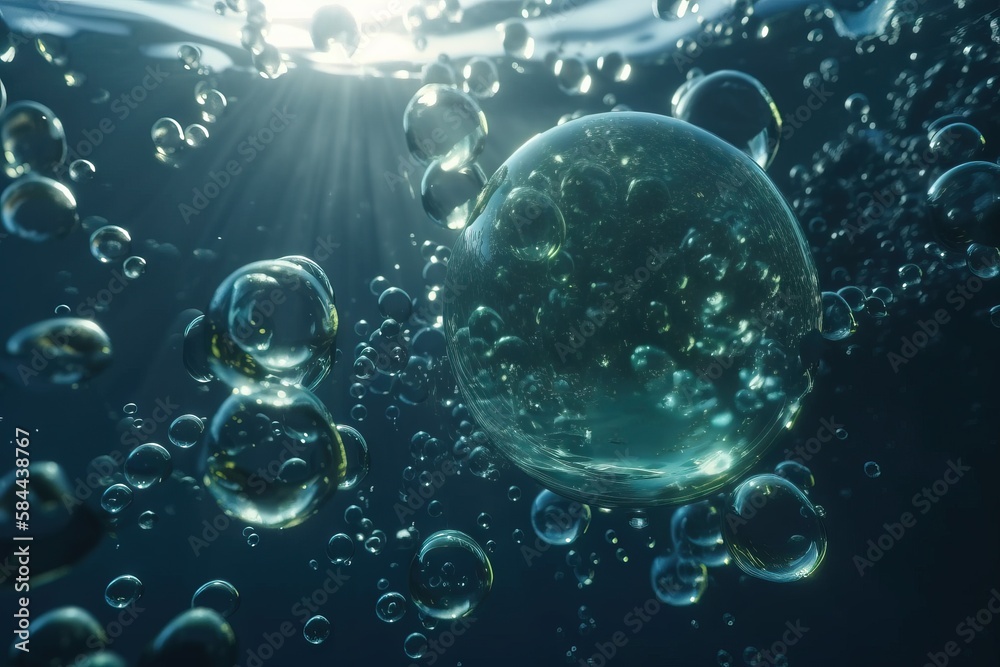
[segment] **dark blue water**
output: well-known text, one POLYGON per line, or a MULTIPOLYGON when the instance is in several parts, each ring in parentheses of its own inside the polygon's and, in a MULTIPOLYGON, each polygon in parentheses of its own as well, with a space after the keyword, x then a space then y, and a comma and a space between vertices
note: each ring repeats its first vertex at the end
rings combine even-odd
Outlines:
MULTIPOLYGON (((1000 294, 991 255, 1000 241, 1000 181, 993 176, 1000 153, 1000 37, 996 7, 987 2, 836 3, 830 8, 760 0, 753 12, 711 2, 675 20, 657 19, 647 2, 556 2, 525 22, 536 41, 531 57, 506 55, 495 24, 520 17, 521 2, 462 2, 464 12, 407 31, 402 4, 350 6, 360 27, 353 58, 315 52, 308 35, 315 5, 268 7, 270 30, 259 36, 284 54, 284 69, 251 55, 239 40, 247 14, 202 3, 0 3, 12 44, 0 67, 7 107, 26 100, 47 106, 64 127, 68 154, 56 164, 34 168, 69 187, 81 222, 64 236, 34 243, 5 226, 0 237, 1 336, 7 344, 0 382, 0 467, 5 473, 0 581, 10 642, 25 595, 30 616, 30 654, 10 646, 11 665, 322 665, 720 665, 782 665, 997 665, 999 656, 998 506, 991 482, 997 462, 996 377, 1000 294), (670 116, 671 98, 692 70, 746 72, 767 89, 781 119, 780 144, 766 172, 796 217, 822 293, 857 286, 865 298, 846 337, 830 334, 834 311, 795 350, 815 383, 792 421, 746 468, 703 495, 717 503, 720 534, 731 489, 791 458, 808 467, 815 481, 807 500, 821 509, 826 555, 802 580, 775 584, 729 564, 707 568, 698 602, 681 606, 660 601, 650 577, 654 559, 677 551, 670 529, 674 506, 591 505, 590 527, 568 547, 537 542, 530 508, 543 487, 504 456, 518 432, 486 432, 490 471, 455 443, 478 432, 450 368, 456 348, 421 351, 414 337, 429 328, 439 345, 446 330, 441 303, 459 283, 426 277, 428 264, 445 263, 461 232, 432 223, 420 202, 424 165, 412 157, 403 132, 403 110, 422 84, 421 68, 443 54, 457 73, 476 55, 498 65, 497 94, 478 99, 490 129, 477 163, 488 179, 523 143, 567 116, 609 112, 616 106, 670 116), (355 488, 333 492, 306 521, 278 530, 224 512, 206 485, 206 460, 215 449, 208 432, 190 449, 171 444, 168 427, 183 413, 211 420, 233 390, 222 381, 196 382, 184 351, 185 328, 208 308, 219 285, 241 266, 291 255, 310 257, 326 274, 337 297, 336 364, 313 391, 336 423, 355 427, 367 441, 371 469, 355 488), (494 573, 490 594, 461 619, 422 622, 408 579, 414 555, 428 536, 446 528, 464 532, 486 551, 494 573), (398 371, 356 378, 358 346, 383 319, 376 295, 393 285, 417 303, 399 337, 406 354, 433 360, 419 400, 407 400, 398 371), (13 345, 22 328, 61 315, 96 322, 112 342, 111 362, 76 384, 52 376, 59 344, 13 345), (203 583, 223 579, 239 591, 239 608, 224 621, 210 616, 205 628, 168 629, 203 583), (143 443, 160 443, 171 455, 171 473, 145 490, 123 475, 125 458, 143 443), (150 129, 163 117, 207 128, 205 145, 157 153, 150 129), (30 528, 18 531, 16 521, 16 428, 30 432, 30 528), (121 225, 132 237, 129 251, 103 264, 90 251, 90 235, 104 224, 121 225), (593 79, 583 95, 565 93, 552 72, 555 62, 577 55, 593 79), (988 163, 980 180, 957 181, 941 206, 927 192, 948 170, 969 162, 988 163), (979 131, 982 145, 960 134, 935 150, 927 125, 949 114, 979 131), (142 580, 142 596, 121 610, 104 601, 107 584, 123 574, 142 580), (200 82, 229 100, 214 123, 203 119, 195 88, 200 82), (132 503, 116 515, 101 507, 101 495, 112 482, 133 487, 132 503), (376 617, 376 602, 388 591, 403 594, 406 614, 391 624, 376 617), (30 535, 30 590, 18 586, 15 535, 30 535), (356 541, 350 564, 331 563, 326 542, 341 531, 356 541), (303 625, 315 614, 330 620, 330 636, 315 646, 303 638, 303 625), (631 66, 623 82, 601 70, 596 59, 618 52, 631 66), (439 450, 415 454, 410 438, 421 430, 440 440, 439 450), (78 158, 94 163, 94 178, 74 181, 67 165, 78 158), (408 657, 403 640, 419 631, 427 641, 424 658, 408 657), (177 55, 180 45, 198 46, 201 64, 187 69, 177 55), (104 633, 91 634, 65 607, 83 608, 104 633), (123 260, 143 257, 145 273, 129 278, 123 260), (139 526, 146 510, 158 517, 149 529, 139 526)), ((794 545, 792 518, 762 513, 763 532, 794 545)), ((745 104, 712 107, 699 120, 732 125, 745 104)), ((626 223, 610 237, 629 248, 641 232, 626 223)), ((0 174, 5 192, 32 175, 0 174)), ((527 272, 504 278, 519 292, 527 272)), ((703 183, 679 182, 670 186, 690 193, 703 183)), ((754 556, 774 560, 774 551, 758 546, 754 556)))

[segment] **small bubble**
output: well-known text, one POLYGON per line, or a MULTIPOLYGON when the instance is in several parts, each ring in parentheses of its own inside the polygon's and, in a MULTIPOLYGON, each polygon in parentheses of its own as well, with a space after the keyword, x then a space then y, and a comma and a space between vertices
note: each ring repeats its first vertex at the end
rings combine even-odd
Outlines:
POLYGON ((864 464, 864 471, 866 475, 870 478, 878 478, 881 474, 880 466, 875 461, 869 461, 864 464))

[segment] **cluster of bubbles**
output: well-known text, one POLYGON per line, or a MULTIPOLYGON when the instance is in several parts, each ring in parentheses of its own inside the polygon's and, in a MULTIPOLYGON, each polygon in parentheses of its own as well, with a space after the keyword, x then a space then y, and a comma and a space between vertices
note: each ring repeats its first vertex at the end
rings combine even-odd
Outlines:
MULTIPOLYGON (((488 441, 555 492, 543 489, 531 505, 531 528, 544 544, 565 546, 578 542, 592 522, 590 506, 686 501, 737 478, 793 418, 812 381, 814 332, 833 343, 855 337, 862 317, 880 323, 926 301, 943 282, 963 270, 985 281, 1000 275, 1000 233, 996 227, 1000 169, 977 125, 989 104, 996 101, 997 77, 982 74, 994 61, 971 49, 963 74, 980 83, 963 89, 962 108, 908 134, 883 132, 884 125, 915 130, 908 107, 916 91, 929 89, 917 71, 900 75, 903 92, 890 94, 894 113, 880 119, 876 105, 860 92, 845 97, 844 110, 853 119, 846 138, 828 143, 809 166, 792 168, 793 201, 811 240, 830 238, 837 215, 816 195, 829 179, 844 179, 852 195, 886 185, 900 212, 878 211, 873 202, 855 235, 883 251, 855 272, 825 265, 821 281, 781 196, 749 161, 766 170, 775 161, 783 121, 768 91, 753 76, 731 70, 693 71, 672 97, 671 114, 725 141, 750 161, 691 128, 628 112, 614 120, 626 129, 618 132, 606 116, 566 115, 559 131, 536 137, 488 180, 478 164, 488 132, 481 104, 501 89, 496 61, 474 56, 458 72, 446 57, 425 67, 422 86, 404 112, 404 132, 411 155, 424 168, 420 197, 427 215, 437 225, 464 233, 453 253, 447 247, 425 244, 425 291, 416 298, 380 277, 371 282, 382 322, 373 330, 362 320, 353 357, 351 395, 360 401, 370 391, 411 406, 435 396, 447 410, 446 435, 417 432, 409 441, 412 462, 401 474, 409 488, 431 488, 431 469, 446 461, 488 481, 500 478, 488 441), (920 178, 843 178, 849 156, 871 155, 873 163, 924 163, 920 178), (456 402, 450 364, 454 363, 466 403, 456 402), (704 183, 691 197, 682 183, 704 183), (820 291, 828 273, 837 291, 820 291)), ((321 268, 303 256, 252 263, 221 283, 206 312, 185 330, 185 365, 200 383, 218 379, 235 391, 210 421, 184 414, 169 425, 168 441, 182 450, 202 444, 203 485, 230 516, 270 529, 293 526, 311 517, 336 490, 354 489, 366 477, 369 445, 355 428, 337 424, 312 391, 330 374, 338 324, 334 292, 321 268)), ((651 566, 651 585, 659 601, 676 606, 698 603, 709 583, 709 569, 735 563, 746 574, 773 582, 797 581, 814 573, 826 553, 822 508, 811 503, 812 472, 802 464, 785 460, 772 474, 752 476, 728 494, 677 508, 670 522, 671 546, 651 566)), ((69 236, 80 223, 72 190, 55 177, 66 159, 66 136, 59 119, 37 102, 7 103, 0 83, 0 137, 6 174, 14 180, 0 196, 0 217, 9 234, 36 242, 69 236)), ((493 586, 493 541, 485 546, 455 529, 434 533, 421 543, 414 524, 394 535, 399 545, 418 547, 409 568, 409 599, 380 580, 376 616, 388 624, 404 618, 409 601, 428 619, 454 619, 473 613, 493 586)), ((54 384, 78 384, 98 374, 112 359, 109 337, 94 322, 70 317, 47 320, 14 333, 6 351, 25 368, 54 384)), ((196 638, 229 665, 235 663, 235 638, 226 620, 239 606, 239 594, 227 581, 209 581, 192 596, 192 608, 169 623, 152 644, 153 654, 164 660, 196 638)), ((133 493, 162 483, 174 473, 170 451, 155 442, 137 446, 99 500, 108 515, 120 515, 133 501, 133 493)), ((560 89, 569 96, 590 93, 596 73, 618 83, 630 78, 631 64, 617 51, 595 63, 569 54, 548 54, 544 61, 560 89)), ((86 611, 65 607, 35 620, 38 644, 75 656, 105 631, 86 611)), ((265 5, 253 0, 217 2, 217 11, 246 13, 242 40, 262 78, 276 78, 288 70, 278 49, 269 44, 265 5)), ((361 45, 357 20, 339 5, 320 8, 310 25, 314 48, 351 58, 361 45)), ((171 164, 209 139, 207 125, 162 118, 150 130, 158 160, 171 164)), ((349 565, 359 542, 373 555, 390 539, 353 504, 344 515, 356 536, 335 533, 326 544, 330 563, 349 565)), ((100 263, 122 262, 130 278, 143 274, 146 260, 131 255, 131 234, 117 225, 83 226, 100 263)), ((462 20, 457 1, 415 3, 403 21, 419 46, 433 26, 462 20)), ((506 55, 531 59, 536 44, 525 22, 508 20, 499 30, 506 55)), ((228 99, 206 78, 194 90, 203 123, 215 123, 226 111, 228 99)), ((108 583, 104 599, 116 609, 142 597, 142 582, 126 574, 108 583)), ((699 6, 685 0, 654 2, 653 13, 664 21, 688 18, 699 6)), ((332 623, 324 616, 310 617, 302 637, 316 645, 330 638, 332 623)), ((183 45, 177 53, 183 68, 209 77, 197 46, 183 45)), ((565 555, 581 585, 592 581, 597 558, 565 555)), ((37 49, 52 64, 66 64, 57 38, 37 40, 37 49)), ((77 159, 67 167, 73 184, 94 179, 94 163, 77 159)), ((427 636, 415 632, 403 642, 407 657, 419 659, 428 651, 427 636)), ((804 82, 837 81, 839 63, 828 58, 804 82)), ((539 18, 553 3, 526 0, 523 19, 539 18)), ((641 531, 650 524, 642 513, 630 514, 629 525, 641 531)), ((747 665, 760 661, 760 651, 748 646, 742 655, 747 665)), ((854 242, 855 233, 834 230, 833 243, 854 242)), ((865 476, 881 476, 879 463, 864 463, 865 476)), ((428 503, 427 514, 443 516, 440 499, 428 503)), ((148 510, 138 519, 151 529, 157 516, 148 510)), ((928 69, 924 78, 937 84, 946 74, 928 69)), ((368 414, 361 402, 350 413, 359 422, 368 414)), ((739 3, 743 20, 753 15, 752 3, 739 3)), ((261 537, 249 527, 243 532, 252 547, 261 537)), ((813 28, 806 39, 822 42, 823 30, 813 28)), ((704 22, 705 32, 735 29, 704 22)), ((491 516, 479 514, 480 528, 489 529, 491 516)), ((385 416, 395 422, 400 412, 394 404, 385 416)), ((735 663, 720 649, 719 665, 735 663)), ((1000 327, 1000 305, 989 316, 1000 327)))
POLYGON ((465 227, 471 205, 485 184, 486 176, 475 162, 483 150, 488 132, 486 117, 476 100, 469 94, 447 84, 429 83, 420 88, 404 110, 403 129, 410 153, 425 169, 420 188, 421 199, 425 212, 434 223, 446 228, 459 230, 465 227))
POLYGON ((183 68, 194 73, 199 77, 193 88, 193 95, 198 111, 198 122, 193 122, 183 125, 174 117, 163 117, 155 121, 150 128, 150 136, 154 149, 154 157, 160 162, 172 167, 179 167, 189 150, 202 148, 209 141, 211 134, 209 127, 220 120, 228 107, 229 101, 225 94, 221 92, 210 68, 201 62, 202 54, 200 47, 189 44, 183 44, 178 48, 177 58, 183 68))

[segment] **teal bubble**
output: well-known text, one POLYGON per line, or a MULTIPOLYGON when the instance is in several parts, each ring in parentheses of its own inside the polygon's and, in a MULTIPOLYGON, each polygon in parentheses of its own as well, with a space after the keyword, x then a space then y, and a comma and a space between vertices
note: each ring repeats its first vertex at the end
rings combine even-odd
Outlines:
POLYGON ((822 292, 823 315, 822 336, 828 340, 835 341, 842 340, 850 336, 855 331, 857 326, 850 306, 842 296, 833 292, 822 292))
POLYGON ((547 490, 542 490, 534 501, 531 510, 531 522, 536 535, 544 542, 555 545, 570 545, 586 532, 591 522, 591 511, 588 505, 563 498, 547 490))
POLYGON ((796 414, 813 381, 814 364, 799 357, 803 342, 820 336, 821 300, 815 269, 797 220, 765 173, 743 153, 710 134, 687 123, 651 114, 621 112, 583 116, 530 139, 490 178, 448 262, 448 281, 460 287, 445 303, 444 322, 449 358, 468 410, 501 452, 553 493, 593 505, 638 507, 689 501, 708 494, 748 469, 796 414))
POLYGON ((251 263, 230 274, 218 287, 210 303, 206 317, 208 362, 214 376, 237 388, 258 382, 278 382, 313 388, 326 376, 332 366, 331 351, 334 347, 338 325, 338 318, 332 289, 322 270, 312 262, 305 264, 293 257, 251 263))
POLYGON ((817 510, 801 490, 788 480, 773 474, 753 476, 735 488, 730 495, 723 520, 724 538, 734 561, 747 574, 768 581, 781 583, 800 580, 813 574, 822 562, 827 551, 827 537, 823 522, 817 510))
POLYGON ((108 584, 105 593, 105 599, 108 605, 115 608, 124 608, 136 602, 143 595, 143 584, 137 577, 130 575, 124 575, 117 577, 108 584))
POLYGON ((460 531, 444 530, 429 536, 411 561, 409 572, 409 589, 413 602, 422 613, 438 619, 456 619, 472 613, 489 593, 493 583, 493 570, 487 555, 475 540, 460 531))
POLYGON ((682 557, 710 567, 722 566, 729 563, 729 555, 722 536, 721 514, 715 500, 704 500, 677 508, 671 518, 670 533, 674 550, 682 557))
POLYGON ((653 591, 659 601, 672 606, 685 606, 697 603, 708 586, 708 576, 706 566, 701 563, 685 558, 678 554, 671 554, 654 559, 651 568, 651 576, 653 591))
POLYGON ((744 73, 731 70, 723 70, 689 81, 678 96, 672 114, 675 118, 692 123, 712 133, 743 151, 765 170, 772 162, 777 152, 781 133, 781 116, 770 94, 760 81, 744 73))
POLYGON ((346 473, 344 446, 329 411, 315 396, 306 390, 288 386, 265 385, 251 391, 230 396, 213 417, 202 455, 204 469, 203 482, 222 510, 244 522, 269 528, 283 528, 298 525, 313 515, 334 492, 346 473))
POLYGON ((305 622, 303 629, 303 636, 310 644, 321 644, 328 638, 331 633, 331 623, 327 618, 321 615, 315 615, 305 622))

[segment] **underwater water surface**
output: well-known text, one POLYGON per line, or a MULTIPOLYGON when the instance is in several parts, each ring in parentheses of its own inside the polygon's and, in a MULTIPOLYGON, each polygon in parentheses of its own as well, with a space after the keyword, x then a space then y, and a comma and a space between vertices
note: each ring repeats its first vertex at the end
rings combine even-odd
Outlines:
POLYGON ((995 666, 1000 658, 997 472, 1000 291, 1000 10, 991 2, 928 0, 457 0, 17 1, 0 3, 0 433, 0 590, 9 645, 0 650, 4 664, 25 667, 364 665, 786 666, 791 665, 995 666))

